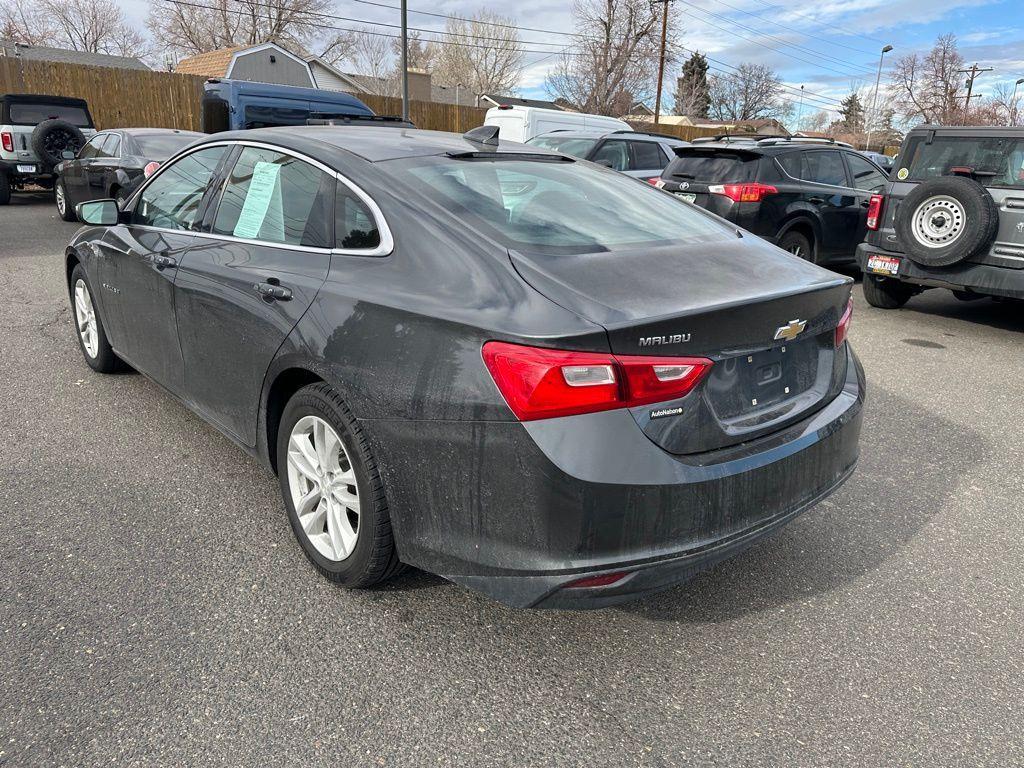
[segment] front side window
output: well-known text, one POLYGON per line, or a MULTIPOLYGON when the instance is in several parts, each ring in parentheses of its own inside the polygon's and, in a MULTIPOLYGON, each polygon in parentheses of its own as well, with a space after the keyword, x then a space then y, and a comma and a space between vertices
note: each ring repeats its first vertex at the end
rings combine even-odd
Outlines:
POLYGON ((144 188, 135 207, 132 219, 133 224, 173 229, 190 230, 194 228, 202 199, 217 167, 228 147, 216 146, 194 152, 167 166, 144 188))
POLYGON ((96 155, 97 159, 113 158, 117 156, 120 140, 118 136, 114 134, 104 134, 103 141, 99 144, 96 155))
POLYGON ((86 143, 79 152, 77 159, 82 160, 96 158, 100 147, 105 142, 106 138, 105 134, 96 135, 86 143))
POLYGON ((575 162, 516 159, 512 156, 493 160, 461 159, 439 157, 393 160, 380 163, 396 176, 396 183, 415 196, 436 201, 462 225, 484 233, 509 248, 526 252, 555 255, 623 250, 642 247, 712 241, 735 236, 730 229, 678 199, 628 177, 575 162))
POLYGON ((334 214, 329 207, 333 195, 334 179, 318 168, 295 157, 272 150, 245 146, 231 171, 220 202, 213 229, 218 234, 273 243, 322 247, 330 247, 330 224, 334 214))
POLYGON ((606 166, 618 171, 624 171, 629 169, 629 151, 627 142, 620 140, 611 140, 603 143, 591 159, 592 161, 606 166))
POLYGON ((866 191, 879 192, 884 188, 886 181, 886 176, 868 161, 856 155, 847 154, 847 159, 855 188, 866 191))
POLYGON ((803 153, 804 180, 827 185, 845 187, 847 183, 846 173, 840 153, 832 150, 816 151, 803 153))

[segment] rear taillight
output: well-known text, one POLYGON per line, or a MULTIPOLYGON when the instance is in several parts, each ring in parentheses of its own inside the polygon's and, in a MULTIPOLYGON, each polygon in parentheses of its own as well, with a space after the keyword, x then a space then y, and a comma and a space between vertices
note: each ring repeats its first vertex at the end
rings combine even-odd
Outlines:
POLYGON ((847 338, 852 317, 853 307, 853 299, 851 297, 843 314, 835 330, 835 346, 838 348, 845 342, 847 338))
POLYGON ((14 148, 13 135, 9 132, 0 132, 0 138, 4 151, 13 152, 14 148))
POLYGON ((867 229, 875 231, 879 229, 881 222, 882 211, 884 203, 884 195, 874 194, 870 196, 866 220, 867 229))
POLYGON ((156 161, 151 161, 145 165, 143 172, 144 174, 144 178, 149 178, 160 167, 160 163, 156 161))
POLYGON ((661 179, 660 175, 655 177, 651 177, 647 179, 647 182, 653 186, 658 187, 661 179))
POLYGON ((525 421, 609 410, 672 400, 688 394, 710 369, 712 362, 704 358, 630 356, 540 348, 493 341, 485 343, 482 352, 484 361, 499 390, 518 419, 525 421))
POLYGON ((777 194, 778 190, 775 186, 757 183, 709 185, 708 189, 709 193, 723 195, 736 202, 760 202, 766 195, 777 194))

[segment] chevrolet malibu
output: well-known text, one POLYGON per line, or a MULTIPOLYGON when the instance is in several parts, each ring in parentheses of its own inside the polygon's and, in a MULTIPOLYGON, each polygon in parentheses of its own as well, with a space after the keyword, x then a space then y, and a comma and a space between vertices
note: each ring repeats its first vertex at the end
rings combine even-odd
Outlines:
POLYGON ((289 521, 303 552, 324 576, 350 588, 375 586, 409 563, 518 607, 598 607, 664 589, 753 544, 837 489, 852 474, 857 458, 864 392, 864 373, 846 339, 851 315, 850 280, 792 256, 671 195, 605 168, 533 147, 499 141, 492 127, 460 135, 382 126, 311 126, 216 134, 184 150, 161 167, 120 208, 111 200, 82 203, 77 212, 86 224, 66 249, 66 276, 78 339, 87 364, 102 373, 129 366, 150 377, 277 474, 289 521))

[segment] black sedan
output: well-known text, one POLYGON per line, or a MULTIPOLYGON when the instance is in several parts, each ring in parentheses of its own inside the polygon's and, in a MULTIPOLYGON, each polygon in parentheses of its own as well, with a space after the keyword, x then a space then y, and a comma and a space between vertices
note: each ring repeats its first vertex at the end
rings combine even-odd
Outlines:
POLYGON ((78 203, 102 198, 126 199, 142 180, 165 160, 205 134, 196 132, 168 129, 138 128, 125 128, 100 132, 93 136, 74 157, 70 154, 54 169, 58 177, 53 188, 58 214, 66 221, 76 221, 75 208, 78 203))
POLYGON ((840 487, 856 466, 864 393, 864 374, 846 339, 851 311, 851 281, 776 248, 641 181, 546 150, 498 141, 483 128, 464 136, 399 128, 311 126, 217 134, 201 141, 163 165, 120 209, 113 200, 80 204, 81 228, 66 251, 66 274, 78 339, 88 365, 104 373, 128 365, 152 378, 277 474, 290 522, 304 553, 324 576, 350 587, 373 586, 411 563, 516 606, 601 606, 671 586, 772 532, 840 487))

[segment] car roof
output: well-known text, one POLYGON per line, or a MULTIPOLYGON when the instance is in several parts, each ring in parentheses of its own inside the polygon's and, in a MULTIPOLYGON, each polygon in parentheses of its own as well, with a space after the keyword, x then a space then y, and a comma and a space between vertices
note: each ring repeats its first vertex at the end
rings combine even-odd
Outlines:
POLYGON ((486 145, 468 140, 461 134, 437 131, 367 125, 346 126, 296 126, 265 128, 212 134, 200 143, 219 141, 262 141, 304 153, 318 159, 317 154, 325 149, 332 149, 356 155, 370 162, 456 153, 484 152, 502 154, 517 154, 564 156, 560 153, 542 148, 509 141, 501 141, 496 145, 486 145))
POLYGON ((613 136, 619 136, 633 140, 637 140, 653 142, 663 142, 687 147, 688 142, 669 135, 636 131, 619 130, 615 131, 577 129, 557 129, 540 135, 533 138, 545 137, 555 135, 561 137, 573 139, 578 138, 607 138, 613 136))
POLYGON ((947 126, 924 124, 915 127, 908 132, 908 137, 912 134, 934 132, 942 134, 967 136, 974 135, 983 135, 990 136, 1007 135, 1015 137, 1024 137, 1024 126, 947 126))
POLYGON ((173 134, 188 136, 206 136, 207 134, 200 132, 178 129, 148 128, 115 128, 105 129, 101 132, 105 133, 110 132, 118 132, 133 136, 173 134))

